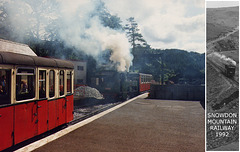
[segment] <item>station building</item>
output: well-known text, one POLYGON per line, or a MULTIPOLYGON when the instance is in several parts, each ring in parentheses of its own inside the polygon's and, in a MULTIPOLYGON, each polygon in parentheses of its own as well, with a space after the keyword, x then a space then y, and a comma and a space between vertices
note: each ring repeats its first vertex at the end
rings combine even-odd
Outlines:
POLYGON ((75 88, 82 85, 85 85, 86 83, 87 67, 87 63, 84 61, 79 61, 75 60, 77 61, 71 61, 74 65, 74 82, 75 88))

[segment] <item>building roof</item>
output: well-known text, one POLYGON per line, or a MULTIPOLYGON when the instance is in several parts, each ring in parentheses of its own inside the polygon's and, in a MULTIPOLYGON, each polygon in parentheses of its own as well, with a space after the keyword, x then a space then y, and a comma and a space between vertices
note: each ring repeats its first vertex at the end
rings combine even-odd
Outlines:
POLYGON ((0 51, 3 52, 8 52, 20 54, 32 56, 37 56, 29 46, 24 44, 13 42, 1 39, 0 40, 0 51))

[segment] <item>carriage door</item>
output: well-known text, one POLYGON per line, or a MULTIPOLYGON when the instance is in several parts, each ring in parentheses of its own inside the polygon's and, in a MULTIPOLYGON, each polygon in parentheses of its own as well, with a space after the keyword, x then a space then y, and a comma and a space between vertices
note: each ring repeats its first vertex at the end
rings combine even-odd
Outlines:
POLYGON ((73 93, 72 95, 73 91, 73 85, 72 87, 73 81, 73 72, 71 71, 67 71, 67 93, 68 95, 66 97, 66 106, 67 110, 66 113, 66 120, 67 118, 66 122, 69 122, 73 120, 73 93))
POLYGON ((38 107, 38 134, 40 134, 47 131, 48 127, 48 105, 46 95, 46 70, 39 70, 38 82, 39 86, 38 84, 39 99, 37 109, 38 107))
POLYGON ((37 103, 33 102, 36 97, 36 93, 35 95, 36 89, 36 73, 34 68, 23 68, 19 67, 17 70, 16 77, 16 101, 22 104, 17 104, 15 105, 14 124, 14 138, 15 144, 19 143, 23 141, 33 137, 37 135, 38 118, 37 113, 37 103))
POLYGON ((0 72, 0 151, 13 145, 13 138, 12 134, 13 130, 13 122, 14 118, 13 117, 14 111, 14 107, 9 105, 9 106, 6 104, 11 104, 11 70, 9 69, 10 70, 1 69, 0 72))
POLYGON ((59 94, 60 98, 57 100, 58 114, 57 112, 58 116, 57 126, 61 125, 65 123, 66 123, 66 99, 67 101, 65 94, 65 86, 66 80, 65 82, 66 77, 65 72, 64 70, 60 70, 59 73, 59 94))

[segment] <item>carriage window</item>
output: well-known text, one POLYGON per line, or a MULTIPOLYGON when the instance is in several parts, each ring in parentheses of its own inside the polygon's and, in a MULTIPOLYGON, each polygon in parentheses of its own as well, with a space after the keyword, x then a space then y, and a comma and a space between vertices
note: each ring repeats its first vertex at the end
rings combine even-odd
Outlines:
POLYGON ((145 83, 145 76, 142 76, 142 82, 145 83))
POLYGON ((16 97, 17 101, 22 100, 31 99, 35 97, 35 71, 36 70, 32 69, 19 68, 18 70, 17 68, 16 85, 16 97))
POLYGON ((72 93, 72 73, 73 72, 69 71, 67 73, 67 91, 68 93, 72 93))
POLYGON ((44 70, 40 70, 39 73, 39 98, 46 98, 46 71, 44 70))
POLYGON ((55 96, 55 74, 54 70, 50 70, 49 75, 49 98, 51 98, 55 96))
POLYGON ((64 72, 65 71, 61 70, 59 76, 59 90, 60 96, 64 95, 64 72))
POLYGON ((96 84, 98 87, 99 83, 99 78, 96 78, 96 84))
POLYGON ((0 70, 0 105, 5 104, 9 104, 11 103, 10 99, 11 87, 10 88, 11 84, 11 74, 10 70, 0 70))

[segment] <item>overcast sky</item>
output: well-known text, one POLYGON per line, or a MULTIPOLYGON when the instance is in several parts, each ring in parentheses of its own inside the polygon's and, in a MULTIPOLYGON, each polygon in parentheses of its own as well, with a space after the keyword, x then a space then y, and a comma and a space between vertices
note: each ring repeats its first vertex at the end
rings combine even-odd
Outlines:
POLYGON ((239 6, 239 1, 238 0, 236 1, 206 1, 206 7, 209 8, 213 8, 226 7, 239 6))
POLYGON ((119 1, 107 0, 103 0, 106 4, 106 6, 112 14, 118 15, 123 21, 130 17, 134 17, 138 24, 142 34, 145 39, 151 47, 156 48, 164 49, 169 48, 175 48, 198 52, 202 53, 205 52, 205 0, 130 0, 123 0, 119 1))

